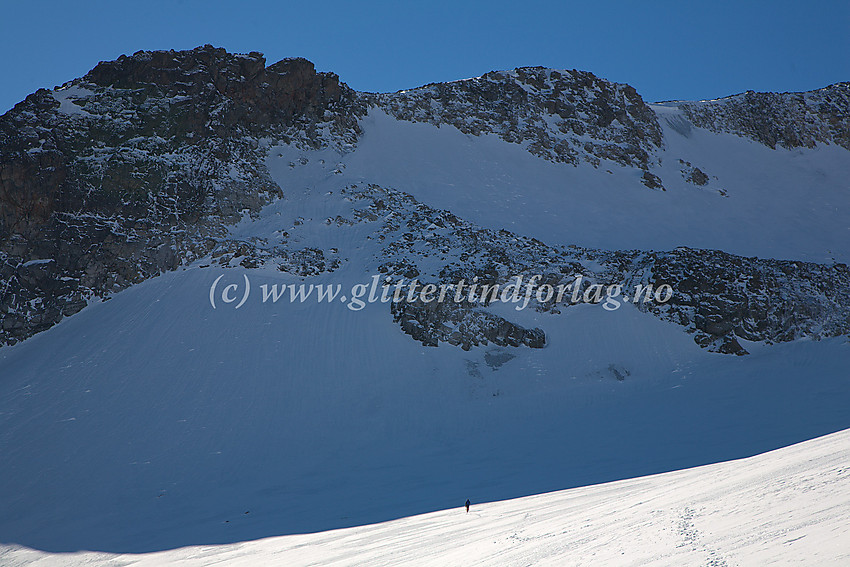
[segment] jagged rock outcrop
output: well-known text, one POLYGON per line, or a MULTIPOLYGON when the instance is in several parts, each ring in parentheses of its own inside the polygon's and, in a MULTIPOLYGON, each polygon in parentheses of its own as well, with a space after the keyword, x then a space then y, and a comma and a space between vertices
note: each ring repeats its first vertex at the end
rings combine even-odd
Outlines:
POLYGON ((560 71, 539 67, 526 67, 508 71, 496 71, 472 79, 427 85, 419 88, 389 94, 373 95, 370 99, 397 119, 453 126, 470 135, 495 134, 509 142, 522 144, 533 154, 549 160, 574 164, 584 161, 599 165, 603 158, 643 169, 649 168, 653 151, 663 145, 662 134, 655 115, 632 86, 608 82, 588 72, 573 70, 560 71))
POLYGON ((850 150, 850 83, 842 82, 812 91, 797 93, 765 93, 750 91, 740 94, 715 100, 694 102, 676 102, 672 104, 680 108, 695 126, 718 132, 730 133, 751 138, 772 148, 814 147, 818 143, 836 144, 850 150))
MULTIPOLYGON (((663 305, 651 302, 642 303, 641 307, 667 320, 684 325, 693 331, 698 344, 723 353, 742 354, 747 353, 737 339, 760 342, 785 342, 805 337, 820 338, 850 334, 850 271, 844 264, 826 265, 804 262, 740 257, 720 251, 681 248, 667 253, 642 254, 635 258, 634 272, 644 274, 643 280, 657 288, 664 284, 670 285, 674 291, 669 302, 663 305)), ((633 286, 638 281, 632 278, 629 283, 633 286)))
POLYGON ((494 314, 478 309, 466 302, 424 302, 420 299, 411 302, 404 299, 390 304, 394 319, 405 333, 426 346, 437 346, 441 341, 468 350, 474 346, 485 346, 491 344, 499 346, 542 348, 546 343, 545 333, 539 328, 527 329, 494 314))
POLYGON ((97 65, 90 73, 51 92, 42 88, 0 118, 0 315, 0 345, 19 341, 79 310, 90 298, 106 295, 210 252, 226 226, 283 194, 265 170, 263 144, 271 140, 316 147, 332 143, 342 146, 356 141, 359 107, 353 92, 330 73, 319 73, 305 59, 288 59, 266 67, 262 54, 235 55, 207 45, 190 51, 141 52, 97 65))

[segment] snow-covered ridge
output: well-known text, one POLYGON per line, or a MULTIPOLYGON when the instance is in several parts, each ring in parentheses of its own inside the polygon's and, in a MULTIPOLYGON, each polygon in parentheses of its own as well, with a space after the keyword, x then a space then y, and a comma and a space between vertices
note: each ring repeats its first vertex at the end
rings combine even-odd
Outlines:
POLYGON ((534 155, 555 161, 575 164, 584 161, 598 166, 605 159, 647 170, 665 142, 652 108, 679 108, 689 125, 721 133, 730 133, 749 138, 773 148, 814 147, 817 143, 836 144, 850 150, 850 83, 844 82, 806 92, 782 93, 747 92, 718 99, 698 101, 666 101, 647 105, 631 86, 607 81, 585 71, 525 67, 507 71, 494 71, 481 76, 368 97, 398 119, 451 125, 468 134, 495 133, 505 140, 523 145, 534 155))
POLYGON ((263 164, 262 138, 269 137, 301 145, 349 145, 356 134, 356 118, 338 109, 351 103, 352 92, 333 75, 317 73, 309 61, 289 58, 267 67, 259 52, 239 57, 205 45, 194 50, 143 52, 99 64, 86 75, 52 91, 39 90, 0 118, 0 311, 0 344, 12 344, 49 327, 94 300, 205 255, 231 224, 281 195, 280 189, 269 177, 263 164), (57 262, 41 268, 27 262, 38 257, 53 257, 57 262))
POLYGON ((374 101, 397 119, 453 126, 465 133, 475 135, 494 133, 506 141, 520 144, 533 154, 553 161, 577 164, 584 161, 598 166, 603 159, 643 169, 648 168, 652 153, 662 145, 661 131, 653 113, 632 86, 610 82, 583 71, 526 67, 508 71, 495 71, 475 78, 445 83, 438 83, 396 93, 375 95, 374 101))
POLYGON ((843 82, 807 92, 785 93, 770 93, 749 91, 720 99, 694 102, 678 101, 663 104, 680 108, 695 126, 718 132, 729 133, 751 138, 772 148, 778 147, 789 148, 804 147, 811 148, 818 144, 836 144, 850 150, 850 82, 843 82))
MULTIPOLYGON (((267 66, 261 54, 234 55, 206 45, 193 51, 142 52, 98 65, 90 73, 54 91, 38 91, 0 119, 0 275, 2 282, 0 344, 18 341, 47 328, 96 299, 214 252, 217 258, 244 247, 225 238, 229 227, 246 213, 255 219, 264 205, 331 176, 362 187, 370 183, 413 197, 435 214, 444 209, 470 223, 465 231, 510 229, 511 238, 533 235, 551 248, 578 243, 595 250, 626 249, 722 248, 732 253, 841 264, 846 260, 846 194, 841 192, 850 164, 846 150, 800 154, 797 162, 760 154, 754 144, 733 146, 712 131, 732 127, 732 119, 708 123, 706 116, 725 116, 737 108, 763 112, 745 95, 708 103, 646 104, 632 87, 603 80, 587 72, 529 67, 389 94, 354 93, 331 73, 317 73, 310 62, 293 58, 267 66), (457 164, 455 155, 444 155, 425 173, 407 168, 421 155, 435 157, 444 141, 420 130, 389 127, 396 137, 375 150, 373 138, 387 122, 462 132, 475 163, 457 164), (313 171, 315 178, 304 178, 293 169, 272 179, 266 160, 277 146, 301 152, 296 161, 326 154, 338 167, 313 171), (511 155, 517 169, 500 167, 498 176, 489 176, 494 155, 511 155), (363 159, 379 159, 349 177, 344 168, 363 159), (437 170, 454 177, 421 192, 437 170), (512 146, 537 159, 521 163, 505 146, 512 146), (481 210, 502 211, 483 222, 481 210), (55 258, 51 264, 31 264, 31 260, 55 258), (774 233, 774 225, 787 223, 790 229, 774 233), (740 242, 761 239, 750 250, 740 242), (681 216, 700 217, 686 224, 681 216), (755 214, 764 205, 775 210, 755 214)), ((747 320, 753 295, 738 296, 730 308, 700 316, 698 305, 680 322, 728 332, 729 314, 741 338, 767 340, 842 333, 844 296, 799 291, 826 288, 820 280, 843 282, 842 266, 790 271, 807 281, 787 282, 795 301, 818 296, 788 328, 755 333, 747 320)), ((778 95, 773 111, 802 97, 804 109, 765 118, 790 132, 798 131, 780 122, 825 115, 809 138, 797 136, 794 142, 840 138, 846 123, 846 84, 801 95, 778 95)), ((338 262, 330 250, 308 244, 283 243, 269 251, 306 277, 320 264, 338 262)), ((725 271, 723 282, 751 277, 752 263, 735 261, 739 275, 725 271)))

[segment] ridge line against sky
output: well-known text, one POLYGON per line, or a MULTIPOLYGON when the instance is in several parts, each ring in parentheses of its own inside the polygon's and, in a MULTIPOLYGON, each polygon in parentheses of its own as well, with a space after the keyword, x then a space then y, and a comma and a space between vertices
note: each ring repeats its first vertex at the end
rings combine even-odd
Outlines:
POLYGON ((691 5, 669 1, 644 3, 612 1, 594 7, 583 3, 528 0, 520 5, 507 1, 411 4, 383 1, 360 4, 337 1, 306 4, 265 1, 233 3, 152 0, 133 5, 96 0, 83 4, 52 0, 40 3, 9 3, 0 8, 0 77, 0 114, 39 88, 51 88, 83 75, 101 61, 142 50, 190 49, 208 43, 236 52, 262 51, 269 63, 297 55, 313 61, 319 71, 332 71, 356 91, 387 92, 478 76, 490 71, 529 66, 585 70, 612 81, 633 85, 646 101, 717 99, 749 90, 779 92, 809 91, 850 79, 850 2, 823 1, 806 4, 785 1, 740 3, 724 1, 691 5))

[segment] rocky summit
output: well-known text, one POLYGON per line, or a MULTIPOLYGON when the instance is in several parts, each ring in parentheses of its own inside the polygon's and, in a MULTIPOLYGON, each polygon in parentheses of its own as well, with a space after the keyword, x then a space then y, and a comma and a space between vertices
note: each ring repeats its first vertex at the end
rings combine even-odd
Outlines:
POLYGON ((336 144, 352 143, 357 137, 357 97, 333 74, 317 73, 310 61, 289 58, 267 67, 261 54, 236 55, 207 45, 191 51, 141 52, 97 65, 91 72, 52 91, 40 89, 0 118, 0 277, 4 283, 2 299, 2 343, 19 341, 80 310, 86 303, 207 254, 228 226, 282 194, 264 169, 259 138, 267 137, 307 144, 331 143, 320 136, 328 131, 336 144))

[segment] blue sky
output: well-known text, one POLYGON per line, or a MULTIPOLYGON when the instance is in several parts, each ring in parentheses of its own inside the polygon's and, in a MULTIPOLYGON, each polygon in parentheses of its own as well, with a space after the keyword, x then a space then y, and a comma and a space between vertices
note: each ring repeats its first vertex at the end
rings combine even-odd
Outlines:
POLYGON ((537 0, 473 2, 221 2, 188 0, 123 2, 66 1, 6 2, 0 5, 0 113, 40 87, 51 87, 84 74, 98 62, 142 49, 185 49, 208 43, 237 52, 262 51, 270 63, 289 56, 303 56, 313 61, 319 70, 334 71, 354 89, 373 91, 392 91, 428 83, 476 76, 491 70, 531 65, 588 70, 605 78, 634 85, 646 100, 714 98, 747 90, 791 91, 807 90, 850 79, 850 3, 845 1, 695 2, 558 2, 537 0))

